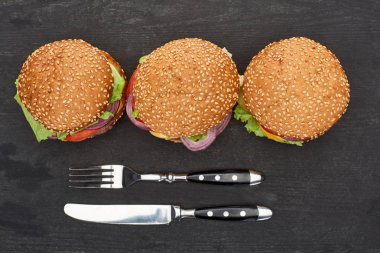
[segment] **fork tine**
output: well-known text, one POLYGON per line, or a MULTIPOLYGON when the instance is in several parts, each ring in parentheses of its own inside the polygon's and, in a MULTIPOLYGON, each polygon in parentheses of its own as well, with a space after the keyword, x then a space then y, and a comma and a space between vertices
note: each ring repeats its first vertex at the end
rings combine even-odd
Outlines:
POLYGON ((69 180, 69 187, 72 188, 111 188, 113 184, 113 182, 111 178, 105 178, 105 180, 101 179, 103 178, 99 178, 97 179, 73 180, 69 180))
POLYGON ((112 184, 89 184, 87 185, 69 185, 69 188, 110 188, 108 187, 104 187, 106 186, 110 185, 109 186, 112 184))
POLYGON ((70 172, 69 177, 114 177, 110 174, 108 174, 100 172, 90 172, 85 174, 83 173, 71 173, 70 172))
POLYGON ((70 185, 67 187, 72 188, 101 188, 101 184, 95 184, 91 185, 70 185))
POLYGON ((76 168, 71 168, 73 167, 69 168, 70 173, 71 172, 75 172, 78 171, 76 172, 87 171, 107 171, 111 172, 114 170, 110 168, 108 169, 104 169, 100 167, 102 166, 90 166, 92 167, 76 168))
POLYGON ((98 184, 107 183, 113 183, 112 178, 98 178, 96 179, 70 179, 69 182, 72 183, 100 183, 98 184))
POLYGON ((85 171, 77 172, 79 171, 74 171, 69 174, 69 178, 82 178, 86 177, 93 178, 113 178, 114 176, 112 171, 85 171))

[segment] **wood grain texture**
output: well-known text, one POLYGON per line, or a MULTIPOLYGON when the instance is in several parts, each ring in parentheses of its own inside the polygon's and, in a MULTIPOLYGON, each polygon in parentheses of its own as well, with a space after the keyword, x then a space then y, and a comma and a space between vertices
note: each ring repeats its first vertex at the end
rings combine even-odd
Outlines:
POLYGON ((342 253, 346 252, 375 253, 380 252, 380 75, 380 5, 378 0, 358 1, 314 1, 308 0, 286 1, 173 1, 49 1, 3 0, 0 4, 0 157, 0 252, 233 252, 280 253, 321 252, 342 253), (346 71, 351 85, 351 102, 347 112, 339 123, 324 136, 300 148, 276 143, 249 135, 239 122, 233 121, 210 148, 201 153, 191 153, 182 146, 159 140, 133 126, 125 117, 107 134, 82 143, 64 143, 51 141, 38 144, 13 97, 15 93, 14 81, 26 57, 36 48, 50 41, 71 38, 81 38, 107 51, 120 62, 129 76, 137 64, 138 58, 170 40, 185 37, 199 37, 229 48, 241 74, 254 54, 272 41, 293 36, 306 36, 324 44, 337 55, 346 71), (187 208, 214 205, 259 203, 273 208, 274 216, 270 221, 257 223, 235 223, 186 220, 166 226, 118 226, 82 223, 66 217, 63 212, 63 205, 67 202, 114 204, 163 203, 179 204, 187 208), (89 190, 71 190, 66 187, 67 167, 105 163, 126 164, 141 172, 197 170, 209 168, 257 168, 266 174, 267 181, 255 188, 197 185, 140 183, 126 190, 105 191, 89 190))

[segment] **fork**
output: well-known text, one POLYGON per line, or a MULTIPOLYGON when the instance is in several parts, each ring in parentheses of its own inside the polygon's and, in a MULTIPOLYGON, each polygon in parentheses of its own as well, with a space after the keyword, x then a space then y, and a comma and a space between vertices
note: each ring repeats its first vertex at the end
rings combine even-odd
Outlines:
POLYGON ((213 184, 237 184, 256 185, 262 182, 264 178, 262 174, 253 170, 243 169, 217 170, 213 170, 200 172, 184 173, 170 173, 148 174, 140 174, 128 167, 121 165, 101 165, 82 168, 69 168, 69 187, 76 188, 109 188, 116 189, 125 188, 132 185, 136 182, 141 181, 153 181, 157 182, 164 181, 171 183, 177 181, 183 181, 213 184))

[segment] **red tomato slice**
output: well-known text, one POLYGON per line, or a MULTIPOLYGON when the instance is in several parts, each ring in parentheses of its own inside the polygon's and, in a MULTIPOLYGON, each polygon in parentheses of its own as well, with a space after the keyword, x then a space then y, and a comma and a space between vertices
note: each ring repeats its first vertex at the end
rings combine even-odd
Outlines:
MULTIPOLYGON (((137 77, 137 75, 139 68, 140 65, 138 65, 136 69, 133 73, 131 77, 127 87, 126 94, 127 98, 128 98, 130 93, 133 89, 133 87, 137 77)), ((136 119, 136 120, 141 122, 144 123, 141 119, 137 118, 136 119)), ((132 109, 134 109, 134 101, 132 101, 132 109)))
POLYGON ((94 136, 97 133, 99 129, 89 130, 85 130, 87 129, 80 131, 71 135, 68 135, 65 139, 65 141, 74 142, 79 142, 94 136))
POLYGON ((129 95, 133 88, 133 86, 136 80, 138 69, 139 71, 139 64, 136 69, 133 73, 130 79, 127 87, 126 93, 127 99, 129 95))

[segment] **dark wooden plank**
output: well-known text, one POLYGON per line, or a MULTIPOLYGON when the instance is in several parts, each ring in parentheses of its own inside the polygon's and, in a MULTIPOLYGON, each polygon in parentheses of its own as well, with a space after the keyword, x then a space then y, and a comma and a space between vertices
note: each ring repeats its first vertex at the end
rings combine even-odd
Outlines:
POLYGON ((0 2, 0 114, 2 119, 0 126, 0 252, 261 252, 330 252, 335 253, 350 252, 373 253, 380 251, 380 157, 380 88, 379 84, 380 62, 380 6, 377 0, 359 1, 189 1, 11 1, 5 0, 0 2), (67 38, 82 38, 107 51, 122 64, 128 75, 132 73, 139 57, 150 52, 167 41, 183 37, 201 37, 228 48, 242 73, 254 54, 270 42, 293 36, 306 36, 319 41, 335 52, 346 70, 351 86, 351 103, 342 120, 326 135, 300 148, 280 144, 248 135, 240 123, 233 121, 212 147, 202 153, 191 153, 181 146, 159 140, 137 129, 124 117, 110 133, 79 144, 52 142, 37 143, 13 97, 15 90, 13 83, 26 56, 39 46, 51 41, 67 38), (272 207, 276 213, 271 221, 258 223, 229 223, 186 220, 167 226, 147 227, 115 226, 81 223, 64 216, 62 207, 67 202, 98 203, 171 203, 191 207, 212 205, 260 203, 272 207), (255 167, 266 173, 267 181, 257 188, 191 185, 185 184, 138 184, 126 191, 69 190, 66 186, 66 169, 70 166, 115 163, 127 164, 142 172, 196 170, 208 168, 255 167))

